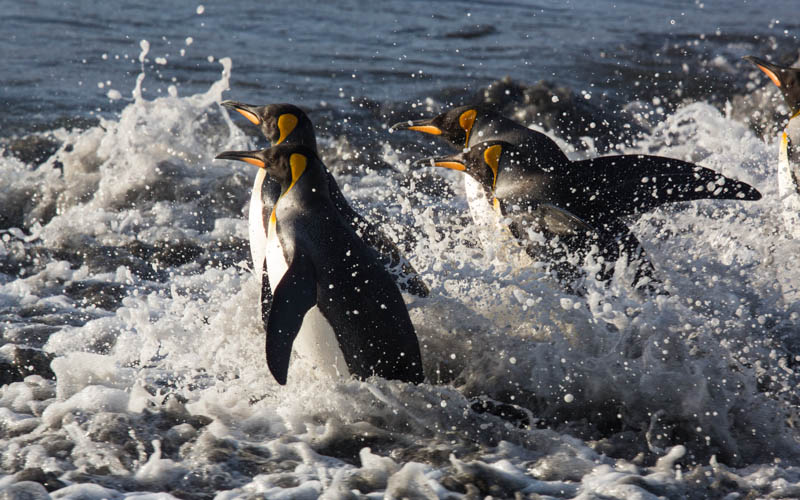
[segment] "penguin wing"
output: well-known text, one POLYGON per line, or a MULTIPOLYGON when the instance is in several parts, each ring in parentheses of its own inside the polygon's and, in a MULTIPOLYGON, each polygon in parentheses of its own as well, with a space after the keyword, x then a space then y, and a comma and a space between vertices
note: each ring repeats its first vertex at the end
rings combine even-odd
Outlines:
MULTIPOLYGON (((512 218, 516 226, 530 227, 536 229, 544 230, 554 235, 565 236, 570 236, 581 233, 594 232, 594 228, 585 221, 576 215, 566 210, 547 202, 532 202, 524 209, 508 213, 512 218)), ((505 209, 502 213, 506 213, 505 209)))
POLYGON ((392 276, 400 288, 416 296, 425 297, 429 296, 429 289, 417 272, 404 256, 402 252, 388 236, 382 231, 378 225, 371 223, 353 209, 344 197, 331 173, 327 170, 331 198, 334 204, 344 219, 354 232, 370 247, 377 252, 376 256, 392 276))
POLYGON ((559 171, 559 177, 564 175, 571 192, 584 194, 576 201, 580 208, 576 211, 582 215, 591 214, 591 220, 601 220, 608 216, 623 216, 645 211, 666 203, 703 199, 724 199, 757 200, 762 196, 753 186, 727 177, 712 170, 684 161, 663 157, 646 155, 609 156, 574 162, 568 169, 559 171))
POLYGON ((266 322, 266 350, 267 364, 271 373, 279 384, 285 385, 287 380, 289 362, 293 343, 302 325, 305 313, 317 303, 317 291, 316 274, 311 259, 297 250, 287 270, 275 289, 271 307, 266 322))

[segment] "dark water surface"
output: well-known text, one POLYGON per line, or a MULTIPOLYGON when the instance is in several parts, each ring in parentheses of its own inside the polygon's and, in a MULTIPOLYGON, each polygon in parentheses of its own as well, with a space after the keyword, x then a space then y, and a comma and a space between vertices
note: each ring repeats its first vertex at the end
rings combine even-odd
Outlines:
POLYGON ((127 99, 139 71, 139 40, 148 40, 151 48, 146 64, 145 96, 154 97, 174 83, 182 96, 203 91, 219 76, 219 66, 209 58, 232 57, 234 65, 230 97, 253 102, 290 101, 314 108, 322 102, 346 109, 348 101, 364 97, 379 101, 403 101, 440 93, 445 89, 465 89, 467 94, 506 75, 527 84, 544 79, 582 91, 605 93, 619 102, 672 92, 677 84, 686 88, 683 95, 718 93, 742 80, 730 73, 743 54, 779 54, 791 51, 797 44, 794 0, 750 1, 704 1, 649 2, 622 0, 563 2, 468 2, 415 0, 379 3, 362 0, 277 2, 172 3, 168 2, 71 2, 2 0, 0 96, 2 136, 17 134, 63 119, 86 118, 99 111, 119 111, 125 100, 109 101, 108 89, 116 89, 127 99))

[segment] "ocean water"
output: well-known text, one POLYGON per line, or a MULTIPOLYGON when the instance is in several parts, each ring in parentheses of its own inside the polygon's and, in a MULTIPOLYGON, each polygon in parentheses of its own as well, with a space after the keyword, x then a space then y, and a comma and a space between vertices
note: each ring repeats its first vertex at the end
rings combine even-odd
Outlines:
POLYGON ((740 56, 751 54, 791 63, 798 59, 797 25, 790 0, 763 2, 405 2, 385 5, 355 0, 338 2, 103 5, 1 1, 0 72, 0 494, 4 498, 688 498, 800 497, 798 365, 800 358, 800 235, 786 232, 777 191, 777 133, 786 110, 776 88, 740 56), (405 297, 421 344, 427 382, 417 386, 378 379, 363 381, 309 378, 278 387, 266 369, 257 282, 250 272, 246 214, 255 167, 212 160, 222 150, 261 147, 264 143, 253 127, 218 105, 221 100, 299 103, 317 125, 322 155, 356 209, 384 224, 432 289, 430 298, 405 297), (583 297, 565 293, 521 253, 470 222, 459 173, 411 169, 411 160, 448 149, 429 137, 386 131, 387 125, 465 102, 493 102, 508 115, 555 138, 572 158, 615 153, 657 154, 692 161, 756 186, 765 197, 758 202, 702 201, 667 206, 627 221, 653 261, 669 295, 643 296, 632 289, 622 262, 610 284, 587 281, 583 297), (477 411, 476 400, 502 411, 477 411))

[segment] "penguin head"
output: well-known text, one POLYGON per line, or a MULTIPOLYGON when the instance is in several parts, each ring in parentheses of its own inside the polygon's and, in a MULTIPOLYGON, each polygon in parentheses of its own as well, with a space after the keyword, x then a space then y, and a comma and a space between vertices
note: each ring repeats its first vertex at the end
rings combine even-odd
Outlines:
MULTIPOLYGON (((265 170, 266 174, 281 185, 282 196, 290 191, 301 177, 313 178, 312 184, 323 183, 325 179, 321 162, 314 151, 307 147, 297 144, 284 144, 265 149, 252 151, 227 151, 217 155, 215 159, 225 159, 241 161, 257 166, 265 170)), ((327 194, 328 189, 318 189, 319 193, 323 195, 327 194)))
POLYGON ((785 100, 790 109, 792 116, 797 115, 800 111, 800 68, 794 68, 775 65, 764 60, 751 56, 745 56, 744 59, 755 65, 765 73, 782 92, 785 100))
POLYGON ((228 100, 220 104, 238 112, 259 128, 272 145, 291 144, 301 144, 316 151, 316 143, 313 125, 307 115, 297 106, 285 103, 256 106, 228 100))
POLYGON ((480 143, 459 153, 450 156, 426 158, 415 162, 415 166, 433 166, 462 171, 476 179, 487 189, 494 191, 497 181, 498 174, 502 168, 501 162, 505 160, 504 153, 513 150, 513 146, 503 141, 494 140, 480 143))
POLYGON ((449 110, 433 118, 413 121, 400 122, 390 126, 390 131, 399 130, 412 130, 442 137, 458 148, 466 148, 469 141, 470 134, 477 118, 485 112, 483 106, 460 106, 449 110))

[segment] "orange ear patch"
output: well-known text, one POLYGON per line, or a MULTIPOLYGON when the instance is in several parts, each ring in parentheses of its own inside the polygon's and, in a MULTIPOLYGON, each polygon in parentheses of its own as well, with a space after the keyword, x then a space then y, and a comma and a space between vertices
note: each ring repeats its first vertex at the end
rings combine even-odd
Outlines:
POLYGON ((470 132, 476 118, 477 112, 473 108, 462 113, 459 118, 459 125, 466 133, 465 149, 467 146, 468 148, 470 132))
POLYGON ((298 124, 298 118, 293 114, 288 113, 281 115, 278 119, 278 126, 280 134, 279 138, 276 143, 276 145, 281 143, 288 137, 298 124))
POLYGON ((255 125, 261 125, 261 120, 256 114, 244 109, 240 108, 233 108, 255 125))
MULTIPOLYGON (((301 176, 305 170, 307 165, 307 159, 305 155, 298 153, 292 153, 289 159, 292 176, 292 181, 290 185, 287 189, 281 196, 282 196, 289 192, 293 187, 301 176)), ((294 115, 288 115, 289 117, 294 115)), ((286 115, 282 115, 283 116, 288 116, 286 115)))
POLYGON ((776 74, 771 70, 761 65, 757 65, 757 67, 763 71, 773 82, 776 86, 781 87, 782 85, 780 80, 776 74))
POLYGON ((500 144, 496 144, 487 148, 484 153, 484 158, 486 163, 491 169, 493 173, 493 183, 492 187, 494 188, 496 183, 498 172, 499 159, 502 152, 502 148, 500 144))

